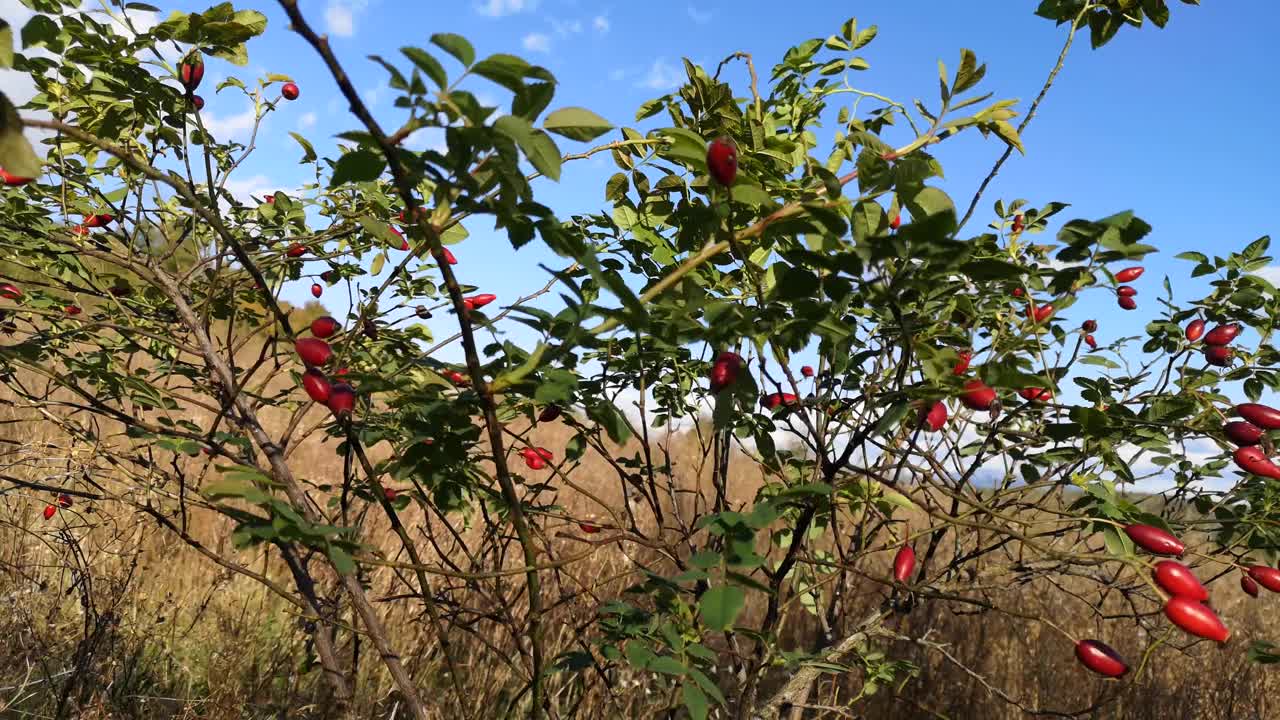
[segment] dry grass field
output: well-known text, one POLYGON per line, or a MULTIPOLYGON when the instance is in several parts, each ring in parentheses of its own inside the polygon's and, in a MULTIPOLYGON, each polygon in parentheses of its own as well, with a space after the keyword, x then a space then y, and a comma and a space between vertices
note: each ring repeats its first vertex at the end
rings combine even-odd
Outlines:
MULTIPOLYGON (((148 499, 135 492, 129 500, 79 500, 47 521, 41 514, 52 496, 0 482, 0 661, 0 718, 327 718, 319 671, 298 673, 309 651, 294 608, 251 580, 216 566, 136 507, 148 499)), ((1250 640, 1276 637, 1275 598, 1249 599, 1230 574, 1211 585, 1212 601, 1232 626, 1233 640, 1222 650, 1172 631, 1153 637, 1125 616, 1130 606, 1119 596, 1104 604, 1119 617, 1101 624, 1075 594, 1085 583, 1068 576, 1058 585, 1039 583, 993 589, 985 597, 1012 614, 983 613, 974 607, 934 600, 890 620, 890 635, 874 639, 889 656, 915 662, 919 675, 850 704, 864 684, 857 673, 823 680, 817 696, 840 701, 822 717, 881 719, 1010 719, 1028 717, 1239 720, 1280 718, 1280 680, 1268 666, 1248 663, 1245 654, 1250 640), (1042 616, 1075 633, 1107 639, 1138 668, 1121 683, 1100 680, 1078 667, 1069 642, 1034 619, 1042 616)), ((514 638, 489 626, 451 633, 450 646, 460 677, 451 678, 436 634, 412 602, 378 602, 411 671, 441 720, 500 717, 520 683, 501 658, 518 656, 514 638)), ((594 555, 547 574, 549 656, 590 646, 582 630, 604 603, 622 596, 635 562, 661 564, 640 546, 602 542, 594 555)), ((98 484, 112 485, 92 447, 73 445, 57 426, 0 397, 0 476, 86 490, 83 472, 95 472, 98 484)), ((574 718, 683 717, 661 713, 667 699, 623 673, 606 693, 598 682, 572 704, 574 718)), ((189 537, 287 586, 288 574, 276 555, 261 548, 238 552, 229 545, 230 522, 206 510, 190 514, 189 537)), ((369 647, 346 647, 343 652, 359 654, 356 717, 395 718, 398 705, 390 681, 369 647)), ((340 484, 342 465, 333 442, 318 434, 292 450, 290 461, 313 484, 340 484)), ((702 452, 693 433, 652 438, 668 446, 682 483, 698 486, 702 452)), ((607 505, 622 501, 606 462, 590 454, 571 479, 607 505)), ((551 555, 569 555, 588 547, 574 525, 550 523, 551 555)), ((762 479, 747 462, 736 462, 729 480, 735 502, 749 502, 762 479)), ((888 594, 883 584, 854 578, 844 590, 870 613, 888 594)), ((571 438, 563 424, 541 424, 528 440, 558 450, 571 438)), ((784 626, 785 646, 811 647, 819 626, 801 621, 784 626)), ((388 600, 396 579, 390 568, 371 568, 368 577, 374 601, 388 600)), ((557 500, 577 517, 600 511, 581 494, 559 484, 557 500)), ((364 540, 395 555, 396 541, 386 525, 368 518, 364 540)), ((403 514, 413 532, 438 521, 413 507, 403 514)), ((884 577, 891 557, 883 551, 861 572, 884 577)), ((441 577, 441 596, 465 592, 462 582, 441 577)), ((579 692, 570 681, 552 683, 552 698, 579 692)), ((157 504, 174 498, 175 488, 152 488, 157 504)), ((194 472, 208 469, 208 458, 184 458, 194 472)), ((521 613, 522 599, 492 611, 521 613)), ((428 563, 449 550, 423 547, 428 563)), ((475 596, 475 603, 491 603, 498 593, 475 596)), ((750 604, 744 618, 758 617, 762 608, 750 604)), ((266 415, 277 431, 285 417, 266 415)))

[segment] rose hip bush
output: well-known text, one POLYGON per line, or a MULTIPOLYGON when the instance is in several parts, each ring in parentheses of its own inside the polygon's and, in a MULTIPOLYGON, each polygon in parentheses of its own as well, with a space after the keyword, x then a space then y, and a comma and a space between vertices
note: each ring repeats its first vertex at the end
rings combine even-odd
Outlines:
MULTIPOLYGON (((1220 581, 1277 592, 1274 443, 1280 412, 1259 402, 1280 384, 1270 333, 1280 319, 1276 288, 1251 272, 1269 264, 1265 237, 1223 257, 1184 253, 1189 276, 1213 278, 1208 296, 1188 302, 1143 266, 1159 235, 1132 212, 1067 221, 1064 201, 997 200, 988 216, 979 187, 963 213, 938 185, 950 138, 981 133, 1008 160, 1036 108, 982 92, 985 67, 970 50, 941 68, 939 97, 907 104, 864 89, 878 28, 849 21, 828 37, 802 41, 771 66, 740 52, 709 69, 686 62, 686 83, 622 120, 556 104, 553 74, 508 53, 484 56, 457 34, 373 58, 397 95, 398 127, 378 124, 296 1, 279 4, 331 74, 353 117, 332 158, 298 134, 293 150, 220 140, 202 123, 202 108, 243 94, 260 122, 305 91, 283 74, 209 82, 204 72, 247 67, 246 41, 267 31, 265 15, 226 4, 140 29, 116 2, 91 12, 51 0, 30 0, 34 14, 0 58, 32 79, 39 93, 21 110, 4 100, 0 373, 17 418, 56 425, 71 441, 95 448, 96 474, 53 485, 5 477, 41 501, 45 523, 77 504, 116 502, 173 533, 213 563, 264 583, 294 607, 314 654, 304 663, 338 709, 356 702, 349 634, 371 643, 403 708, 423 719, 434 705, 465 707, 472 680, 451 655, 460 639, 501 628, 515 648, 486 658, 520 677, 496 715, 572 716, 583 697, 627 676, 653 689, 638 712, 770 718, 809 701, 817 686, 852 688, 836 702, 855 708, 881 685, 911 683, 914 666, 884 651, 897 638, 893 618, 934 602, 1000 614, 985 588, 1022 584, 1048 593, 1065 574, 1088 578, 1094 589, 1075 600, 1099 616, 1090 628, 1045 623, 1087 670, 1128 683, 1137 667, 1109 646, 1143 628, 1156 656, 1202 637, 1274 662, 1267 638, 1237 638, 1207 600, 1220 581), (513 250, 538 242, 564 261, 525 296, 468 285, 468 263, 517 261, 467 252, 468 227, 505 234, 513 250), (573 567, 617 545, 642 549, 610 594, 592 594, 594 619, 567 639, 554 625, 573 567), (539 188, 601 152, 614 161, 600 213, 563 218, 537 199, 539 188), (298 154, 316 180, 301 191, 245 200, 228 191, 231 178, 251 153, 298 154), (1127 338, 1075 310, 1082 296, 1103 295, 1147 318, 1145 337, 1127 338), (342 485, 316 485, 290 452, 308 436, 324 436, 342 485), (351 311, 302 323, 277 297, 293 282, 351 311), (674 466, 657 434, 670 426, 698 433, 706 472, 674 466), (409 606, 439 647, 404 647, 385 603, 409 606), (227 517, 236 550, 186 532, 190 512, 227 517), (453 669, 447 679, 416 677, 405 656, 438 650, 453 669), (732 464, 748 464, 764 481, 745 504, 726 486, 732 464), (556 422, 572 430, 564 448, 533 445, 529 428, 556 422), (365 542, 378 515, 400 543, 394 558, 365 542), (278 571, 262 576, 243 563, 248 548, 269 549, 278 571), (431 128, 444 133, 443 149, 408 150, 404 140, 431 128), (1172 490, 1142 498, 1124 486, 1156 475, 1172 490), (783 630, 806 623, 822 628, 817 642, 795 644, 783 630), (574 474, 589 455, 607 460, 612 478, 574 474), (540 339, 525 347, 501 335, 517 322, 540 339), (1126 616, 1103 621, 1103 601, 1124 596, 1126 616), (562 301, 555 312, 532 300, 554 287, 562 301), (485 106, 475 88, 503 91, 500 107, 485 106), (457 343, 466 361, 450 365, 436 355, 457 343), (876 586, 873 613, 851 587, 876 586), (271 411, 286 417, 282 432, 262 420, 271 411), (742 87, 720 78, 744 69, 742 87)), ((1065 26, 1068 42, 1043 90, 1048 91, 1078 30, 1100 47, 1125 26, 1169 22, 1166 2, 1046 0, 1036 13, 1065 26)))

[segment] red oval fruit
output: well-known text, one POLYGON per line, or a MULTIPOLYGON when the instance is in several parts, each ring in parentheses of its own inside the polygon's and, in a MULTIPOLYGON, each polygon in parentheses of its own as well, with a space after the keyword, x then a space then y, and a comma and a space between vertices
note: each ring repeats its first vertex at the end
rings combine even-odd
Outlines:
POLYGON ((1084 340, 1087 345, 1092 349, 1097 349, 1097 344, 1096 340, 1093 335, 1090 334, 1085 336, 1084 340))
POLYGON ((960 397, 961 402, 971 409, 981 411, 989 410, 996 398, 996 392, 979 379, 974 379, 967 382, 964 386, 964 391, 960 397))
POLYGON ((1232 421, 1223 426, 1224 433, 1231 442, 1240 447, 1258 445, 1265 431, 1251 423, 1244 421, 1232 421))
POLYGON ((94 228, 102 227, 110 223, 114 220, 114 216, 106 213, 87 216, 83 224, 85 227, 94 228))
POLYGON ((1021 287, 1015 287, 1012 292, 1012 295, 1017 298, 1023 297, 1026 291, 1021 287))
POLYGON ((71 316, 76 316, 81 314, 82 310, 77 306, 73 305, 69 305, 64 308, 65 313, 71 316))
POLYGON ((355 392, 352 386, 346 383, 337 383, 331 386, 329 398, 327 404, 330 410, 338 417, 348 416, 352 413, 354 406, 355 392))
POLYGON ((889 223, 890 230, 895 230, 899 228, 901 224, 901 217, 900 213, 892 218, 889 223))
POLYGON ((716 182, 724 186, 731 186, 735 180, 738 169, 738 154, 736 146, 732 139, 722 137, 714 140, 709 144, 706 159, 709 172, 716 182))
POLYGON ((1137 308, 1137 302, 1131 297, 1126 297, 1122 296, 1117 298, 1117 305, 1124 310, 1133 310, 1137 308))
POLYGON ((296 99, 300 96, 300 91, 298 87, 295 83, 290 82, 283 85, 281 93, 284 98, 291 101, 296 99))
POLYGON ((802 376, 806 378, 810 378, 814 377, 815 373, 814 369, 810 366, 806 365, 801 367, 801 372, 802 376))
POLYGON ((453 253, 446 247, 442 247, 442 254, 446 263, 450 265, 457 265, 457 260, 453 253))
POLYGON ((1042 323, 1054 313, 1054 307, 1051 303, 1039 306, 1029 306, 1027 312, 1028 318, 1033 320, 1036 323, 1042 323))
POLYGON ((305 391, 312 400, 317 403, 324 404, 328 402, 331 394, 331 384, 322 372, 314 368, 310 368, 303 374, 303 386, 305 391))
POLYGON ((1237 465, 1245 472, 1273 479, 1280 480, 1280 468, 1273 463, 1259 447, 1239 447, 1234 453, 1233 457, 1237 465))
POLYGON ((1252 565, 1247 568, 1248 576, 1258 584, 1272 592, 1280 593, 1280 570, 1271 567, 1258 565, 1252 565))
POLYGON ((384 498, 389 502, 394 502, 398 497, 398 493, 396 489, 389 487, 385 487, 383 493, 384 491, 384 498))
POLYGON ((972 357, 972 352, 966 350, 959 352, 957 362, 953 368, 953 375, 963 375, 968 369, 970 365, 972 357))
POLYGON ((743 359, 734 352, 721 352, 713 364, 710 373, 710 388, 713 393, 717 393, 736 382, 744 363, 743 359))
POLYGON ((1206 345, 1203 352, 1207 363, 1214 366, 1221 367, 1230 367, 1233 357, 1233 350, 1228 347, 1220 345, 1206 345))
POLYGON ((1052 391, 1044 388, 1030 387, 1019 390, 1019 395, 1028 401, 1034 401, 1045 402, 1053 398, 1052 391))
POLYGON ((335 279, 335 275, 332 270, 328 270, 321 273, 320 275, 320 279, 326 282, 331 282, 335 279))
POLYGON ((1132 297, 1137 295, 1136 289, 1127 285, 1122 285, 1117 288, 1117 295, 1120 297, 1132 297))
POLYGON ((1208 606, 1183 596, 1175 596, 1165 605, 1165 614, 1176 626, 1193 635, 1225 644, 1231 633, 1208 606))
POLYGON ((6 186, 19 186, 31 182, 34 178, 21 177, 13 175, 2 169, 0 169, 0 177, 6 186))
POLYGON ((945 426, 948 416, 948 410, 946 404, 940 400, 933 403, 927 410, 922 409, 921 413, 920 420, 930 431, 935 432, 940 430, 945 426))
POLYGON ((50 504, 45 507, 42 514, 45 520, 51 519, 55 514, 57 510, 56 506, 50 504))
POLYGON ((1204 334, 1206 326, 1205 320, 1197 319, 1189 323, 1185 329, 1185 338, 1190 342, 1195 342, 1201 338, 1204 334))
POLYGON ((310 326, 311 331, 314 336, 321 339, 325 339, 336 333, 341 327, 340 323, 334 318, 330 316, 323 316, 313 320, 310 326))
POLYGON ((1204 342, 1208 345, 1216 345, 1221 346, 1230 344, 1240 333, 1242 329, 1239 324, 1231 323, 1216 326, 1205 335, 1204 342))
POLYGON ((582 532, 589 534, 594 534, 600 532, 601 528, 599 525, 587 522, 580 522, 578 525, 582 532))
POLYGON ((1082 330, 1086 333, 1091 333, 1096 331, 1098 326, 1096 321, 1092 319, 1085 321, 1082 325, 1082 330))
POLYGON ((338 369, 335 373, 336 376, 344 376, 348 374, 349 370, 345 367, 338 369))
POLYGON ((328 343, 322 340, 314 338, 301 338, 295 341, 295 349, 304 363, 310 366, 320 366, 325 364, 332 358, 332 351, 328 343))
POLYGON ((323 288, 320 284, 316 283, 311 286, 311 294, 316 298, 320 298, 323 293, 323 288))
POLYGON ((794 405, 798 402, 798 398, 795 394, 789 393, 773 393, 762 398, 761 404, 769 410, 773 410, 781 406, 790 406, 794 405))
POLYGON ((1207 601, 1210 595, 1192 571, 1181 563, 1171 560, 1164 560, 1156 563, 1154 573, 1155 580, 1161 587, 1172 595, 1185 597, 1197 601, 1207 601))
POLYGON ((1145 268, 1141 266, 1135 266, 1120 271, 1115 274, 1116 281, 1120 283, 1126 283, 1131 282, 1141 276, 1144 272, 1145 268))
POLYGON ((1235 407, 1236 412, 1244 419, 1266 430, 1275 430, 1280 429, 1280 410, 1264 405, 1256 403, 1243 403, 1235 407))
POLYGON ((189 93, 195 90, 201 83, 205 69, 203 59, 199 52, 193 52, 186 57, 179 66, 179 78, 181 83, 189 93))
POLYGON ((72 506, 73 502, 71 497, 66 494, 59 494, 56 500, 56 504, 61 508, 68 508, 72 506))
POLYGON ((1178 538, 1162 529, 1151 525, 1141 524, 1131 524, 1124 528, 1125 533, 1132 539, 1134 543, 1146 551, 1157 555, 1180 556, 1185 552, 1185 545, 1178 538))
POLYGON ((551 451, 543 447, 537 447, 532 449, 536 455, 549 462, 553 460, 554 456, 551 451))
POLYGON ((196 110, 202 110, 205 104, 205 102, 201 96, 197 95, 192 95, 192 103, 196 110))
POLYGON ((399 249, 402 251, 406 251, 410 250, 410 245, 407 239, 403 239, 399 249))
POLYGON ((1251 578, 1247 575, 1242 575, 1240 579, 1240 586, 1243 591, 1253 597, 1258 597, 1259 593, 1259 585, 1251 578))
POLYGON ((1124 675, 1128 669, 1126 662, 1113 648, 1097 640, 1087 639, 1078 642, 1075 647, 1075 655, 1082 665, 1094 672, 1107 677, 1119 677, 1124 675))
POLYGON ((464 301, 469 309, 477 309, 485 306, 496 300, 496 295, 490 294, 479 294, 465 299, 464 301))
POLYGON ((916 554, 913 548, 909 545, 903 545, 896 554, 894 561, 894 576, 895 580, 901 583, 908 583, 915 568, 916 560, 916 554))
POLYGON ((445 373, 445 377, 458 386, 466 385, 469 380, 467 376, 455 370, 450 370, 445 373))
POLYGON ((557 405, 548 405, 542 410, 538 416, 538 422, 551 422, 559 418, 562 412, 561 408, 557 405))
POLYGON ((22 297, 23 293, 18 287, 10 283, 0 284, 0 298, 15 300, 22 297))
POLYGON ((547 461, 542 457, 532 448, 526 448, 520 452, 528 468, 535 470, 545 469, 547 461))
POLYGON ((302 256, 307 252, 307 247, 299 243, 292 243, 287 248, 286 253, 288 257, 295 258, 302 256))
POLYGON ((1011 229, 1012 233, 1020 233, 1024 228, 1023 214, 1016 214, 1012 222, 1011 229))

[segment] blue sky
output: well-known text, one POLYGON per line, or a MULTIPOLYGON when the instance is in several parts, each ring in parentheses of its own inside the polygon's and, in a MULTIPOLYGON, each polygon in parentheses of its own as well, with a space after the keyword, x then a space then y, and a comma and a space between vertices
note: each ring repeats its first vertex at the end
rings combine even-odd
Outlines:
MULTIPOLYGON (((1055 199, 1074 205, 1062 217, 1096 217, 1131 208, 1157 228, 1149 240, 1162 251, 1139 284, 1140 311, 1122 314, 1101 292, 1072 309, 1073 319, 1091 313, 1104 322, 1098 339, 1139 330, 1163 274, 1187 272, 1172 256, 1190 248, 1212 253, 1242 245, 1271 231, 1272 169, 1280 164, 1280 146, 1270 140, 1280 84, 1274 81, 1268 34, 1280 19, 1280 5, 1259 0, 1241 0, 1195 8, 1176 3, 1167 29, 1124 30, 1109 46, 1094 52, 1082 33, 1059 80, 1024 138, 1029 153, 1012 159, 988 192, 975 221, 987 221, 995 198, 1027 197, 1036 205, 1055 199)), ((419 3, 385 0, 310 0, 303 7, 315 26, 327 31, 337 53, 383 123, 393 127, 400 119, 380 68, 364 58, 372 52, 398 58, 401 45, 427 46, 432 32, 447 31, 467 35, 481 55, 510 50, 550 69, 561 83, 554 106, 583 104, 618 124, 631 124, 638 103, 672 89, 681 77, 681 56, 709 66, 735 50, 752 52, 763 73, 792 43, 835 32, 852 11, 862 26, 879 25, 879 38, 865 50, 872 69, 854 77, 859 86, 905 101, 917 97, 936 104, 936 59, 954 66, 961 48, 972 48, 989 67, 982 87, 1029 104, 1060 49, 1065 30, 1033 15, 1031 3, 944 3, 903 0, 855 3, 803 3, 783 13, 775 2, 601 3, 584 0, 473 0, 469 2, 419 3)), ((336 85, 273 4, 260 3, 270 20, 267 36, 250 43, 251 70, 289 73, 302 87, 302 97, 270 119, 258 152, 239 174, 252 185, 293 187, 305 179, 287 130, 300 130, 316 141, 355 126, 336 97, 336 85)), ((499 289, 503 298, 542 284, 528 269, 552 258, 533 246, 511 257, 503 239, 480 223, 458 251, 464 282, 499 289)), ((1002 147, 971 132, 936 150, 948 174, 944 186, 962 207, 1002 147)), ((602 208, 602 183, 615 169, 606 158, 567 164, 561 184, 543 183, 544 199, 562 215, 602 208)), ((206 113, 236 132, 235 115, 245 109, 239 98, 209 99, 206 113)), ((505 98, 502 91, 479 83, 473 89, 495 101, 505 98)), ((287 299, 304 300, 305 284, 288 290, 287 299)), ((211 78, 231 68, 210 67, 211 78)))

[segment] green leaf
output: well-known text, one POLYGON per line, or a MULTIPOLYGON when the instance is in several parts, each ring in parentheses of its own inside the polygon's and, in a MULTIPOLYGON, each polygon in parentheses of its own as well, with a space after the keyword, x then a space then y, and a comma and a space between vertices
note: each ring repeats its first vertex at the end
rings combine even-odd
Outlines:
POLYGON ((381 174, 385 166, 385 158, 379 153, 366 149, 360 149, 344 154, 336 163, 329 187, 334 188, 349 182, 362 182, 374 180, 381 174))
POLYGON ((543 128, 548 131, 577 141, 588 142, 610 131, 614 126, 604 119, 590 110, 579 107, 567 107, 552 112, 543 120, 543 128))
POLYGON ((13 37, 12 27, 5 21, 0 18, 0 69, 5 69, 12 68, 14 52, 13 37))
POLYGON ((17 110, 9 99, 0 92, 0 167, 13 175, 26 178, 32 178, 41 174, 42 163, 29 142, 22 133, 23 125, 17 110))
POLYGON ((304 155, 300 162, 302 164, 313 162, 317 159, 317 155, 311 143, 306 138, 295 132, 288 133, 295 139, 304 150, 304 155))
POLYGON ((962 49, 961 65, 957 72, 952 91, 954 95, 958 95, 973 87, 984 77, 986 70, 986 64, 979 66, 974 51, 967 49, 962 49))
POLYGON ((741 588, 727 585, 719 585, 708 590, 699 601, 699 609, 706 625, 715 630, 729 630, 745 605, 745 593, 741 588))
POLYGON ((484 59, 474 65, 471 69, 471 73, 490 80, 514 92, 520 92, 524 85, 523 80, 532 68, 526 61, 514 55, 499 53, 484 59))
POLYGON ((441 48, 455 58, 466 67, 470 67, 476 58, 474 49, 467 39, 460 35, 449 33, 437 33, 432 35, 430 39, 431 43, 441 48))
POLYGON ((516 142, 530 162, 540 173, 554 181, 559 181, 562 161, 560 153, 554 142, 547 133, 533 127, 527 120, 510 115, 499 118, 494 124, 494 129, 516 142))
POLYGON ((341 548, 336 546, 330 545, 327 549, 327 554, 335 570, 342 575, 348 575, 356 572, 356 565, 351 555, 341 548))
POLYGON ((682 695, 686 708, 688 709, 691 720, 704 720, 708 717, 709 705, 708 699, 701 689, 695 684, 691 684, 687 681, 682 684, 682 695))
POLYGON ((373 277, 379 275, 384 266, 387 259, 387 254, 384 252, 380 252, 374 259, 371 265, 370 273, 373 277))
POLYGON ((623 415, 612 402, 606 400, 598 403, 592 404, 587 407, 588 415, 605 429, 611 441, 620 445, 626 442, 631 436, 630 428, 623 415))
POLYGON ((401 52, 407 57, 420 69, 442 90, 448 88, 448 80, 446 72, 441 64, 425 50, 414 47, 402 47, 401 52))

